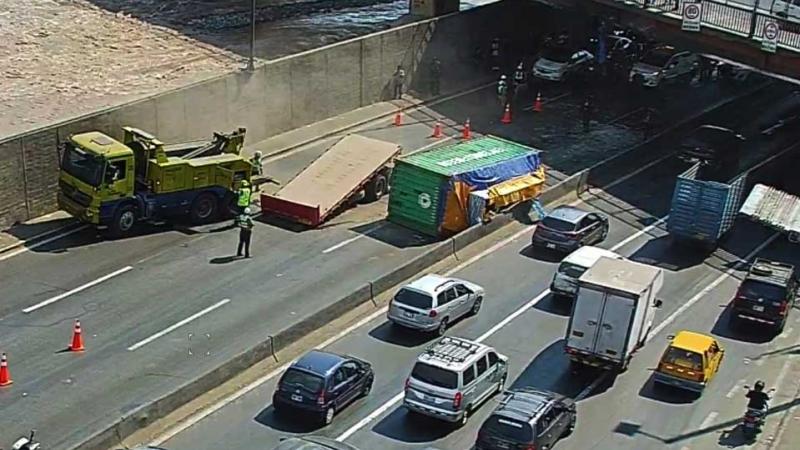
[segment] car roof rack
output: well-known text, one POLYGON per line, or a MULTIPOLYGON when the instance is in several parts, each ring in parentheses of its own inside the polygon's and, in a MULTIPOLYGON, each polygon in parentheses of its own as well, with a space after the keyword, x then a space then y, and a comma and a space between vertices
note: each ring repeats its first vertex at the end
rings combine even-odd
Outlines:
POLYGON ((446 336, 425 350, 425 354, 429 356, 449 363, 453 362, 457 363, 461 363, 467 360, 468 358, 477 353, 480 348, 479 344, 459 338, 446 336))

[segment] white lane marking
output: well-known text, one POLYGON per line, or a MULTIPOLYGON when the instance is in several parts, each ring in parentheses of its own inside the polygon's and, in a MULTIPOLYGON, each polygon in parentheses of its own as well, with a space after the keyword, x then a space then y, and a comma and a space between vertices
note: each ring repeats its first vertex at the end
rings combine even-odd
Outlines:
POLYGON ((371 233, 376 231, 386 226, 386 224, 384 223, 371 228, 361 233, 356 236, 341 242, 322 251, 323 255, 332 252, 349 244, 367 236, 371 233))
POLYGON ((743 387, 746 383, 746 379, 741 379, 737 381, 726 395, 725 397, 729 399, 733 398, 736 394, 738 392, 743 389, 743 387))
POLYGON ((663 223, 667 218, 666 216, 659 219, 652 224, 644 228, 629 236, 615 245, 609 250, 615 251, 632 241, 648 233, 655 228, 663 223))
POLYGON ((131 346, 126 350, 130 351, 134 351, 173 331, 205 315, 230 302, 230 299, 223 299, 215 304, 198 312, 187 318, 182 320, 159 332, 154 334, 147 338, 131 346))
POLYGON ((114 277, 134 269, 130 265, 123 268, 87 283, 71 290, 23 309, 23 312, 27 314, 61 300, 67 297, 92 287, 114 277))
POLYGON ((703 421, 700 426, 700 430, 703 430, 711 426, 716 418, 718 417, 719 413, 715 411, 711 411, 708 415, 703 421))
POLYGON ((690 299, 683 304, 655 328, 648 337, 648 341, 658 334, 698 301, 714 289, 737 270, 738 270, 742 263, 750 260, 775 240, 779 237, 780 233, 775 233, 743 258, 732 267, 723 273, 703 289, 690 299))
POLYGON ((89 225, 82 225, 48 238, 30 244, 26 244, 22 247, 16 250, 0 255, 0 261, 8 259, 34 249, 50 243, 81 231, 89 227, 89 225))
POLYGON ((644 109, 644 107, 638 107, 638 108, 623 114, 615 118, 608 122, 608 124, 613 124, 640 111, 644 109))
MULTIPOLYGON (((783 384, 783 381, 786 376, 791 365, 791 359, 785 361, 774 383, 770 388, 776 388, 776 393, 780 392, 781 388, 783 384)), ((796 386, 793 382, 791 386, 796 386)))

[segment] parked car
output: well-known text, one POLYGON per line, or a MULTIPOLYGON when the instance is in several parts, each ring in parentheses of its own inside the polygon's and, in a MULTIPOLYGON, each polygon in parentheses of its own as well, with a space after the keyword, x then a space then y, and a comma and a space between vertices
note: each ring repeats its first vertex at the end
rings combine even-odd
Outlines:
POLYGON ((295 436, 297 437, 283 438, 278 446, 272 450, 359 450, 355 447, 343 442, 339 442, 333 439, 321 436, 295 436))
POLYGON ((758 324, 771 327, 776 333, 782 332, 798 295, 798 277, 794 265, 762 258, 758 258, 751 266, 747 275, 741 283, 731 303, 731 312, 730 319, 732 327, 739 328, 746 324, 758 324))
POLYGON ((507 378, 507 357, 499 353, 492 347, 466 339, 448 336, 443 338, 431 346, 418 357, 410 375, 406 381, 403 404, 409 411, 441 420, 462 425, 466 424, 470 414, 492 395, 503 391, 507 378))
POLYGON ((449 324, 466 315, 477 315, 480 310, 484 297, 484 289, 476 284, 456 278, 443 277, 435 274, 430 274, 422 277, 400 289, 391 301, 387 313, 388 320, 395 325, 425 332, 435 331, 440 336, 444 334, 449 324))
POLYGON ((713 337, 698 333, 687 331, 680 331, 677 335, 670 337, 670 343, 662 356, 654 373, 654 382, 656 386, 663 385, 675 387, 693 392, 702 393, 707 385, 714 377, 720 368, 724 355, 724 350, 713 337))
POLYGON ((650 50, 643 55, 640 61, 634 64, 629 73, 629 81, 635 82, 643 85, 647 87, 658 87, 661 83, 672 81, 681 77, 689 75, 699 67, 700 63, 700 59, 698 55, 687 51, 679 51, 673 47, 669 46, 659 46, 650 50))
POLYGON ((774 135, 776 131, 780 130, 793 129, 793 130, 800 129, 800 91, 795 91, 784 99, 770 108, 770 111, 765 112, 761 117, 759 122, 759 132, 764 135, 769 136, 774 135))
POLYGON ((713 166, 727 165, 726 163, 738 162, 742 154, 745 138, 741 135, 728 128, 712 125, 703 125, 690 132, 681 142, 681 157, 694 162, 700 162, 706 165, 713 166))
POLYGON ((598 247, 590 246, 585 246, 577 249, 564 258, 555 273, 551 283, 550 289, 554 297, 560 297, 573 300, 577 294, 578 284, 578 280, 583 273, 602 257, 606 257, 614 259, 624 259, 621 255, 598 247))
POLYGON ((545 248, 559 251, 570 252, 584 245, 593 245, 604 241, 608 234, 609 228, 609 222, 607 217, 600 213, 590 212, 571 206, 559 206, 546 215, 537 226, 532 237, 532 247, 537 248, 545 248))
POLYGON ((571 434, 576 425, 577 413, 574 401, 564 396, 551 392, 526 388, 506 392, 500 403, 488 418, 481 425, 474 450, 535 449, 552 449, 558 440, 571 434))
POLYGON ((330 424, 336 413, 355 400, 369 394, 374 380, 374 373, 370 363, 350 356, 344 356, 322 351, 313 350, 294 362, 281 377, 273 395, 273 406, 276 412, 280 414, 287 410, 294 410, 314 416, 325 425, 330 424))
POLYGON ((581 70, 593 61, 594 57, 591 53, 585 50, 575 50, 568 47, 559 46, 553 47, 545 48, 539 58, 534 64, 532 73, 535 78, 551 81, 560 82, 565 80, 575 72, 581 70))

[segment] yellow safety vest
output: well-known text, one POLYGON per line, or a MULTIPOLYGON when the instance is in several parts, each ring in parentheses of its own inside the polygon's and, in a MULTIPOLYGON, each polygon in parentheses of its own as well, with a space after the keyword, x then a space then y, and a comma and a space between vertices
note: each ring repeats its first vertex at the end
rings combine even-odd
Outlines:
POLYGON ((238 201, 237 205, 241 207, 246 207, 250 205, 251 201, 251 191, 249 187, 241 187, 239 190, 239 194, 238 201))

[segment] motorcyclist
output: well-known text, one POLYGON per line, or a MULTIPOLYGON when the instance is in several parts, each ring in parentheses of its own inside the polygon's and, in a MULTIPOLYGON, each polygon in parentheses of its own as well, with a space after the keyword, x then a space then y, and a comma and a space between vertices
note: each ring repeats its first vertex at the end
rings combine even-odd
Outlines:
POLYGON ((749 399, 747 408, 764 412, 767 410, 770 398, 768 394, 764 392, 765 383, 759 379, 755 384, 753 389, 749 390, 746 396, 749 399))

